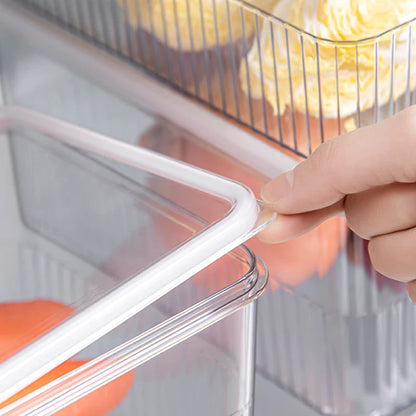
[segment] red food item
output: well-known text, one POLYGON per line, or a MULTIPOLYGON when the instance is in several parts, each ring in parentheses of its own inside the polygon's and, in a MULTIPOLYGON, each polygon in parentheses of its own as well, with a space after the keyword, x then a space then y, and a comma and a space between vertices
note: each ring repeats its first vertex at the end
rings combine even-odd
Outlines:
MULTIPOLYGON (((338 122, 337 118, 324 118, 322 124, 319 118, 311 116, 308 117, 306 114, 296 111, 292 115, 292 111, 286 109, 280 120, 283 138, 285 143, 289 145, 293 150, 297 145, 297 150, 304 155, 307 156, 319 146, 323 142, 346 132, 345 125, 347 119, 342 119, 338 122)), ((273 126, 275 130, 279 126, 273 126)), ((275 133, 276 137, 280 136, 275 133)))
POLYGON ((270 273, 270 289, 275 290, 282 284, 292 286, 296 286, 301 284, 310 278, 316 273, 323 278, 333 264, 344 242, 346 231, 345 218, 333 217, 311 231, 293 240, 279 244, 264 244, 255 237, 245 244, 264 261, 268 268, 270 273))
MULTIPOLYGON (((321 118, 306 114, 305 112, 293 110, 289 107, 281 109, 280 117, 274 113, 271 105, 267 102, 265 108, 261 99, 252 99, 253 119, 253 125, 256 130, 265 134, 255 134, 252 129, 248 128, 249 134, 256 135, 258 139, 263 141, 296 159, 300 161, 311 153, 323 142, 339 135, 347 132, 347 124, 349 129, 354 128, 354 123, 352 119, 348 118, 327 118, 321 118), (304 156, 296 156, 296 152, 304 156), (283 143, 286 147, 281 146, 279 143, 283 143)), ((251 125, 250 107, 248 100, 243 100, 244 105, 240 107, 240 117, 247 125, 251 125)))
MULTIPOLYGON (((270 273, 270 283, 269 287, 273 290, 278 288, 281 283, 294 286, 302 283, 317 273, 322 277, 333 264, 340 249, 344 243, 346 231, 345 219, 336 217, 329 219, 315 229, 306 234, 291 241, 280 244, 272 245, 262 243, 255 237, 245 244, 266 263, 270 273)), ((202 143, 187 138, 179 131, 163 125, 156 125, 142 136, 139 141, 140 145, 151 149, 207 170, 238 181, 246 185, 258 196, 266 181, 253 173, 245 170, 238 164, 224 157, 202 143)), ((153 184, 156 191, 180 206, 184 206, 196 215, 212 221, 225 214, 216 205, 196 196, 194 190, 176 186, 155 180, 153 184)), ((160 241, 164 242, 168 248, 172 248, 189 237, 189 231, 182 229, 171 221, 157 218, 155 222, 156 233, 160 241)), ((230 280, 226 273, 218 273, 218 289, 223 288, 230 280)), ((225 270, 225 267, 217 266, 218 270, 225 270)), ((202 276, 199 281, 204 285, 202 276)))
MULTIPOLYGON (((50 330, 72 314, 74 308, 51 300, 38 299, 26 302, 0 303, 0 362, 8 358, 43 334, 50 330)), ((127 373, 54 414, 58 416, 103 416, 107 415, 118 406, 127 394, 134 381, 134 373, 127 373)), ((0 404, 0 408, 4 407, 88 362, 77 360, 69 360, 60 365, 28 386, 6 401, 0 404)))
MULTIPOLYGON (((133 373, 127 373, 120 377, 78 400, 70 405, 54 414, 56 416, 105 416, 112 412, 122 401, 129 391, 134 381, 134 377, 133 373)), ((60 365, 6 401, 0 404, 0 409, 10 404, 70 372, 89 361, 73 361, 70 360, 60 365)))
POLYGON ((71 315, 73 311, 72 307, 50 300, 39 299, 25 302, 6 303, 0 304, 0 361, 3 361, 25 346, 56 326, 71 315))

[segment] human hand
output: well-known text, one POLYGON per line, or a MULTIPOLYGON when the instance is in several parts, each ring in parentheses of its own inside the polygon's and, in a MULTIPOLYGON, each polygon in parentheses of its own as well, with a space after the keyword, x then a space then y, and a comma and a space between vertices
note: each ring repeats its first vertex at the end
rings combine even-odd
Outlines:
POLYGON ((293 170, 272 180, 262 189, 262 197, 268 208, 275 211, 279 214, 274 222, 258 236, 265 242, 276 243, 286 241, 304 233, 330 217, 344 212, 349 226, 356 234, 370 242, 368 248, 373 267, 382 274, 395 280, 407 283, 409 295, 416 304, 416 107, 411 107, 378 124, 369 126, 330 140, 321 145, 310 157, 301 163, 293 170))

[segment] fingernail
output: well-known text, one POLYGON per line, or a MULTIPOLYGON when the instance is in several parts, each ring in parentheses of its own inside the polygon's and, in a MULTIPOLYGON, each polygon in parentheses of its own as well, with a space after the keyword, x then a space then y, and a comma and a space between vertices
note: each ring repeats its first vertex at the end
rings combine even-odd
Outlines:
POLYGON ((281 175, 265 185, 261 192, 261 196, 263 200, 266 204, 271 205, 278 203, 282 199, 289 195, 293 187, 294 179, 294 171, 292 170, 282 175, 281 175))

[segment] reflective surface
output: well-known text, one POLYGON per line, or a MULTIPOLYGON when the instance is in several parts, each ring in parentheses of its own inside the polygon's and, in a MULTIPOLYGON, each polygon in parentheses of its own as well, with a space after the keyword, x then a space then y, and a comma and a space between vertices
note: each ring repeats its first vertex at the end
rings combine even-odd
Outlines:
MULTIPOLYGON (((335 34, 330 29, 333 21, 321 21, 315 26, 328 29, 317 33, 307 33, 313 29, 316 16, 306 9, 299 13, 301 5, 273 0, 240 1, 236 0, 165 0, 154 2, 143 0, 125 0, 70 2, 62 0, 18 0, 46 18, 102 47, 120 58, 149 71, 179 90, 188 94, 259 134, 264 139, 301 157, 306 156, 323 141, 346 131, 381 120, 415 102, 414 66, 416 61, 414 9, 403 13, 403 5, 398 3, 397 12, 389 19, 379 13, 375 18, 374 26, 361 22, 353 9, 348 17, 338 16, 352 22, 352 27, 342 27, 335 34), (328 40, 319 38, 322 33, 333 36, 328 40), (351 32, 357 35, 352 39, 347 38, 351 32)), ((388 8, 384 12, 391 13, 388 8)))
MULTIPOLYGON (((376 274, 369 264, 364 242, 347 231, 342 219, 338 219, 301 241, 297 240, 289 246, 262 246, 252 240, 251 245, 266 262, 271 272, 269 289, 259 301, 257 351, 257 371, 273 385, 281 387, 314 408, 329 414, 351 415, 394 414, 396 410, 414 401, 416 353, 415 312, 402 285, 397 285, 376 274)), ((35 54, 22 44, 9 43, 11 47, 3 51, 8 58, 2 61, 8 75, 5 83, 6 97, 10 103, 24 104, 103 132, 131 143, 137 143, 242 181, 257 192, 267 178, 229 158, 225 158, 179 128, 149 118, 133 107, 91 84, 40 54, 35 54), (27 76, 27 66, 38 73, 38 77, 27 76)), ((185 194, 160 186, 158 192, 209 219, 214 211, 185 194)))
MULTIPOLYGON (((52 301, 71 311, 80 311, 165 255, 206 227, 195 213, 172 203, 157 192, 156 184, 164 182, 155 176, 78 151, 73 147, 55 143, 52 137, 28 130, 15 129, 7 136, 1 136, 0 217, 2 233, 0 238, 1 304, 11 304, 34 315, 34 308, 28 302, 52 301)), ((252 410, 255 322, 255 306, 251 302, 263 288, 265 277, 251 253, 241 249, 215 263, 77 355, 71 360, 91 360, 139 335, 144 336, 129 348, 136 358, 122 371, 127 372, 204 329, 201 333, 134 371, 134 386, 125 389, 120 398, 121 404, 112 414, 127 415, 142 414, 169 415, 176 410, 182 414, 200 414, 249 415, 252 410), (165 321, 175 318, 169 325, 165 321)), ((11 37, 0 36, 7 42, 1 44, 1 71, 6 104, 36 104, 36 109, 56 109, 55 114, 67 118, 86 120, 100 131, 122 128, 117 137, 127 138, 129 130, 136 133, 147 126, 152 119, 131 108, 132 123, 118 123, 118 118, 128 106, 115 100, 108 112, 114 111, 112 118, 96 112, 97 118, 88 113, 95 92, 97 103, 103 102, 104 92, 87 88, 83 81, 67 78, 68 74, 38 56, 23 51, 24 66, 17 55, 18 47, 11 37), (59 86, 65 88, 60 99, 59 86), (84 91, 89 98, 84 102, 84 91)), ((22 334, 29 342, 40 335, 36 328, 57 314, 53 310, 22 334)), ((212 203, 219 212, 226 213, 230 206, 214 199, 212 203)), ((114 362, 104 361, 107 377, 100 381, 109 381, 114 362)), ((196 192, 195 198, 207 202, 206 195, 196 192)), ((108 414, 113 407, 109 406, 96 415, 108 414)), ((22 410, 10 411, 10 415, 26 415, 22 410)), ((51 414, 42 407, 38 414, 51 414)), ((100 394, 92 401, 100 403, 100 394)))

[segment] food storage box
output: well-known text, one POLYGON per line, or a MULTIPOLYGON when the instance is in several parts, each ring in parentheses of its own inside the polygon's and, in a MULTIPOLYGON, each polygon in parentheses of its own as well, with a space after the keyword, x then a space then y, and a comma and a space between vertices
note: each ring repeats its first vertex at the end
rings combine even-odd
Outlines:
POLYGON ((250 414, 252 409, 255 333, 255 300, 266 284, 266 272, 262 264, 248 249, 241 247, 222 257, 256 227, 259 210, 253 195, 241 185, 174 161, 27 109, 6 107, 0 109, 1 228, 0 253, 1 282, 0 319, 0 415, 83 415, 132 414, 161 415, 176 412, 183 414, 250 414), (167 200, 157 189, 170 189, 170 185, 180 192, 184 189, 217 208, 216 222, 203 221, 197 214, 167 200))
MULTIPOLYGON (((127 16, 128 2, 84 2, 80 8, 76 2, 4 1, 3 27, 26 34, 20 40, 8 38, 9 46, 3 47, 4 93, 7 102, 31 107, 132 143, 146 147, 230 177, 246 184, 257 194, 268 179, 295 165, 296 156, 289 158, 265 143, 277 142, 299 156, 306 155, 323 140, 342 131, 379 120, 415 102, 412 83, 414 49, 413 22, 408 22, 377 37, 338 44, 314 37, 267 13, 261 12, 247 3, 231 0, 219 3, 239 8, 243 18, 232 33, 231 50, 251 50, 250 60, 241 60, 242 67, 250 64, 261 68, 263 41, 269 39, 266 32, 279 36, 283 46, 282 71, 297 70, 287 79, 289 90, 285 96, 294 99, 280 109, 280 117, 276 117, 259 83, 257 93, 241 90, 239 68, 230 64, 230 78, 221 89, 221 66, 216 44, 212 51, 195 57, 171 50, 176 45, 153 41, 151 28, 137 29, 127 16), (336 81, 341 75, 337 61, 344 52, 352 59, 356 87, 351 89, 352 98, 335 97, 336 116, 329 116, 319 89, 308 89, 322 84, 321 63, 328 63, 336 81), (173 92, 154 78, 143 75, 143 67, 175 87, 221 111, 220 116, 173 92), (304 76, 301 62, 287 58, 286 51, 293 44, 306 52, 315 50, 311 61, 314 68, 304 76), (151 64, 155 46, 168 49, 163 58, 171 62, 172 74, 160 72, 151 64), (234 37, 250 19, 255 25, 250 39, 234 47, 234 37), (198 97, 192 73, 192 61, 198 58, 204 69, 198 97), (183 87, 180 64, 189 60, 185 74, 190 82, 183 87), (368 57, 371 70, 362 72, 361 61, 368 57), (147 62, 140 54, 140 36, 147 54, 147 62), (27 68, 37 73, 39 78, 29 80, 27 68), (249 126, 249 130, 237 128, 235 121, 249 126), (298 87, 296 100, 289 85, 298 87), (129 45, 136 45, 138 53, 132 53, 129 45), (365 83, 360 76, 369 76, 370 82, 365 83), (378 86, 385 76, 382 92, 378 86), (319 58, 323 52, 327 53, 324 61, 319 58), (351 99, 356 107, 351 114, 351 99), (315 110, 308 112, 313 100, 315 110), (66 37, 62 32, 76 34, 66 37), (383 68, 387 61, 394 64, 383 68), (26 3, 23 10, 17 4, 26 3), (30 33, 30 45, 25 41, 30 33)), ((369 262, 365 243, 348 231, 342 218, 324 224, 316 231, 290 244, 272 247, 250 240, 249 245, 264 258, 271 272, 268 290, 259 302, 256 371, 322 413, 341 415, 390 415, 415 401, 413 374, 415 363, 415 309, 408 299, 403 285, 393 283, 376 273, 369 262)), ((210 221, 211 210, 186 194, 158 186, 158 192, 210 221)), ((280 77, 267 85, 263 76, 264 87, 279 94, 280 77)), ((281 103, 276 99, 277 111, 281 103)))
POLYGON ((145 69, 182 91, 253 131, 263 138, 296 156, 305 157, 323 141, 341 133, 381 120, 414 103, 415 29, 416 8, 411 1, 369 3, 359 9, 348 2, 341 5, 329 2, 308 3, 301 0, 202 0, 165 0, 153 2, 146 0, 90 0, 82 3, 59 0, 18 0, 24 5, 60 25, 103 47, 119 57, 145 69))

